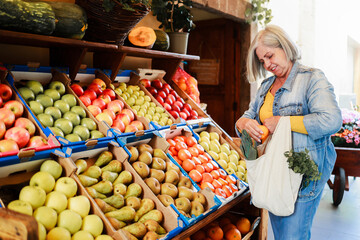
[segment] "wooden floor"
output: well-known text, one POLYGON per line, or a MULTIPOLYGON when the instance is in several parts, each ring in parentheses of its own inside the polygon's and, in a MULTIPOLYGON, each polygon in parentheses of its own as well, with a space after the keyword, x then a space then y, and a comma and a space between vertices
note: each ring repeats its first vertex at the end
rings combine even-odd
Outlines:
MULTIPOLYGON (((319 208, 315 216, 312 229, 312 240, 360 240, 360 178, 349 177, 350 191, 345 191, 343 199, 341 203, 337 208, 332 205, 332 190, 326 185, 320 204, 319 208)), ((269 220, 268 236, 267 240, 273 240, 274 238, 271 227, 271 224, 269 220)))

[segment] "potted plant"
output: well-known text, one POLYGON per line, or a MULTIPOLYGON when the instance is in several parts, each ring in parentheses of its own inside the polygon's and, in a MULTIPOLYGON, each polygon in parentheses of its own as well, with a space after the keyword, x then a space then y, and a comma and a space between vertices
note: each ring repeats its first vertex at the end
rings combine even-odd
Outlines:
POLYGON ((181 53, 186 53, 188 35, 191 30, 195 28, 195 25, 192 20, 193 16, 191 14, 190 10, 192 6, 192 0, 152 0, 151 6, 153 14, 160 23, 159 29, 164 29, 168 34, 170 38, 170 51, 181 53), (177 47, 177 40, 182 40, 183 42, 177 47))

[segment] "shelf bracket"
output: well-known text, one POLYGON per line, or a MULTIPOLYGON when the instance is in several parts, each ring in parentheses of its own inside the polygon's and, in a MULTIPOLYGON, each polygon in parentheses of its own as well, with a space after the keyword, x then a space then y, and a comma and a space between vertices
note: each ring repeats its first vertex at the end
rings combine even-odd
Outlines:
POLYGON ((176 70, 182 61, 182 59, 178 59, 162 58, 152 59, 152 69, 160 69, 165 71, 166 73, 165 77, 164 75, 164 80, 168 82, 171 80, 176 71, 176 70))
POLYGON ((127 54, 126 53, 118 52, 94 52, 93 59, 93 64, 95 68, 104 69, 111 69, 111 76, 110 78, 112 82, 116 77, 125 58, 127 54))

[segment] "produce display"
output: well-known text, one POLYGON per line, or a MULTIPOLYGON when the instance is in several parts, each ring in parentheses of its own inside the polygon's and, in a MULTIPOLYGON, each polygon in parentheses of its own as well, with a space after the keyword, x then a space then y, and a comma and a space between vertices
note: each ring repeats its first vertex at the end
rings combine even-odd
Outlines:
POLYGON ((27 118, 23 104, 19 100, 14 100, 12 89, 8 85, 4 84, 0 84, 0 152, 5 153, 17 153, 21 149, 30 147, 35 148, 48 146, 48 142, 44 137, 40 136, 35 124, 31 120, 27 118))
POLYGON ((80 159, 76 160, 78 178, 90 196, 94 199, 96 203, 105 214, 105 215, 115 230, 123 230, 126 234, 135 239, 150 239, 149 236, 154 235, 158 238, 167 233, 161 225, 163 220, 163 216, 162 212, 156 209, 153 199, 143 197, 143 189, 138 183, 134 182, 132 173, 125 169, 123 169, 123 165, 120 161, 113 159, 114 157, 110 151, 104 151, 95 159, 80 159))
POLYGON ((178 209, 180 213, 189 218, 196 217, 203 213, 204 213, 207 204, 205 196, 201 193, 194 189, 192 183, 188 177, 183 176, 178 166, 177 166, 169 160, 165 152, 161 149, 151 147, 149 144, 143 143, 136 146, 130 146, 129 150, 132 154, 129 160, 135 170, 164 205, 165 206, 172 204, 178 209))
POLYGON ((90 201, 85 195, 78 195, 78 185, 74 179, 64 174, 62 166, 56 160, 45 160, 40 167, 40 171, 37 172, 30 178, 29 185, 23 187, 20 191, 19 198, 10 202, 7 207, 12 210, 32 216, 38 221, 39 237, 40 240, 53 240, 57 239, 68 240, 75 240, 94 239, 98 240, 105 239, 113 239, 104 233, 104 224, 100 217, 93 213, 90 201))
POLYGON ((124 106, 124 104, 120 99, 116 99, 116 95, 115 91, 107 87, 105 82, 101 79, 95 78, 90 85, 86 87, 82 87, 78 84, 72 84, 71 87, 75 93, 95 118, 99 121, 103 121, 107 123, 111 128, 114 128, 123 133, 134 132, 140 130, 144 130, 145 128, 143 123, 135 118, 136 117, 132 111, 124 106))
POLYGON ((115 92, 119 94, 129 106, 130 106, 137 116, 141 116, 146 118, 149 122, 152 121, 160 125, 160 126, 171 125, 173 121, 170 116, 163 107, 156 105, 149 96, 145 94, 145 92, 141 90, 139 86, 133 85, 129 85, 123 82, 115 88, 115 92))
POLYGON ((72 94, 67 92, 66 89, 65 84, 60 81, 51 81, 45 88, 40 82, 33 80, 28 80, 22 86, 22 82, 18 82, 17 87, 20 94, 21 95, 44 128, 49 127, 52 132, 57 136, 63 137, 71 142, 85 141, 91 138, 99 138, 104 136, 101 132, 97 130, 97 125, 94 120, 88 117, 85 110, 78 104, 76 97, 72 94))

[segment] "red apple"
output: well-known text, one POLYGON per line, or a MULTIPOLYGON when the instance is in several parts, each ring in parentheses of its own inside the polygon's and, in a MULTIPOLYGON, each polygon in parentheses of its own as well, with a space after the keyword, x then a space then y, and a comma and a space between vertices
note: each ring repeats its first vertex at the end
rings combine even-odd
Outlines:
POLYGON ((162 97, 164 100, 167 96, 167 95, 164 91, 160 90, 159 92, 158 90, 158 96, 162 97))
POLYGON ((125 127, 125 131, 124 132, 126 133, 131 132, 135 132, 139 130, 135 127, 137 126, 131 125, 129 125, 125 127))
POLYGON ((163 106, 167 111, 170 111, 172 109, 172 105, 171 107, 168 103, 164 103, 163 106))
POLYGON ((178 109, 181 109, 183 108, 183 104, 179 101, 176 101, 175 100, 174 105, 176 105, 180 108, 178 109))
POLYGON ((0 84, 0 95, 1 99, 5 102, 9 100, 10 99, 12 95, 12 91, 10 87, 8 85, 4 84, 0 84))
POLYGON ((4 122, 7 129, 11 127, 13 124, 15 120, 15 114, 11 111, 7 109, 3 108, 1 108, 0 111, 0 120, 4 122))
POLYGON ((115 115, 119 114, 121 112, 122 108, 120 104, 118 103, 120 102, 112 101, 111 102, 107 104, 107 109, 113 112, 114 112, 115 115))
POLYGON ((170 94, 174 96, 176 99, 179 98, 180 98, 178 94, 175 90, 171 89, 173 90, 170 90, 170 94))
POLYGON ((140 83, 146 88, 150 87, 151 85, 151 81, 147 79, 144 79, 140 80, 140 83))
POLYGON ((129 116, 128 115, 124 113, 121 113, 117 115, 115 119, 118 119, 122 121, 125 125, 125 126, 129 125, 131 121, 129 116))
POLYGON ((198 114, 195 110, 191 110, 190 113, 191 118, 196 119, 198 118, 198 114))
POLYGON ((97 115, 96 118, 98 121, 102 121, 106 122, 109 126, 112 126, 113 122, 112 118, 106 113, 101 113, 97 115))
POLYGON ((163 91, 167 94, 165 95, 169 95, 170 92, 169 89, 163 86, 161 89, 161 91, 163 91))
POLYGON ((156 80, 152 80, 151 85, 151 86, 156 88, 157 89, 161 89, 163 85, 161 81, 158 79, 154 79, 156 80))
POLYGON ((169 94, 167 97, 168 100, 169 98, 172 102, 173 104, 176 100, 176 99, 173 95, 169 94))
POLYGON ((0 143, 0 152, 4 152, 17 151, 18 153, 19 149, 19 148, 17 144, 14 140, 1 140, 0 143))
POLYGON ((101 110, 104 110, 106 108, 106 104, 104 100, 99 98, 96 99, 95 98, 92 102, 92 106, 93 105, 100 107, 101 110))
POLYGON ((116 114, 112 111, 108 109, 106 109, 102 111, 104 112, 102 113, 106 113, 114 120, 116 116, 116 114))
POLYGON ((97 95, 95 91, 92 89, 87 89, 86 91, 85 89, 83 96, 88 96, 92 102, 95 98, 96 100, 97 95))
POLYGON ((184 112, 188 118, 190 116, 190 112, 186 109, 182 109, 181 113, 182 112, 184 112))
POLYGON ((95 78, 92 82, 93 83, 95 83, 101 86, 101 89, 104 90, 106 89, 106 84, 103 80, 99 78, 95 78))
POLYGON ((1 97, 0 98, 0 108, 3 104, 3 101, 1 97))
POLYGON ((100 85, 95 83, 91 83, 87 88, 87 90, 91 89, 92 91, 93 89, 98 97, 101 93, 102 94, 103 91, 101 86, 100 85))
POLYGON ((123 133, 125 131, 125 127, 126 127, 124 123, 123 124, 122 120, 118 119, 115 119, 113 123, 112 128, 114 128, 118 130, 123 133))
POLYGON ((79 95, 79 97, 83 95, 84 91, 82 87, 80 85, 76 84, 73 84, 70 86, 71 88, 78 97, 79 95))
POLYGON ((24 109, 23 105, 18 101, 16 100, 11 100, 7 102, 6 102, 4 106, 2 107, 11 111, 15 114, 15 118, 20 118, 18 117, 22 116, 24 109))
POLYGON ((102 101, 103 99, 105 103, 108 104, 110 101, 111 103, 111 97, 110 96, 105 94, 101 94, 98 98, 102 99, 102 101))
POLYGON ((185 103, 183 107, 183 109, 185 109, 190 112, 192 109, 191 105, 190 105, 187 103, 185 103))
POLYGON ((142 122, 138 120, 135 120, 133 121, 129 124, 134 126, 139 130, 144 130, 144 126, 142 122))
POLYGON ((174 102, 170 96, 174 97, 172 95, 168 95, 166 99, 165 98, 165 103, 168 103, 169 105, 173 105, 174 102))
MULTIPOLYGON (((177 112, 180 112, 180 109, 178 105, 173 104, 171 107, 171 109, 177 112)), ((166 104, 168 104, 167 102, 166 104)))
POLYGON ((187 120, 187 118, 188 118, 186 113, 182 112, 180 112, 179 115, 182 119, 187 120))
POLYGON ((179 118, 179 113, 173 110, 170 110, 169 112, 174 118, 175 119, 179 118))
POLYGON ((164 100, 161 96, 157 95, 156 98, 157 101, 162 105, 164 105, 164 100))
POLYGON ((5 139, 9 139, 14 140, 17 144, 19 148, 23 148, 24 147, 28 144, 30 138, 30 134, 29 133, 26 129, 19 127, 13 127, 9 129, 8 129, 5 134, 5 139))
POLYGON ((5 134, 6 130, 6 127, 4 122, 2 121, 0 121, 0 139, 2 139, 5 134))
POLYGON ((26 118, 20 117, 22 118, 19 118, 15 121, 14 126, 15 127, 21 127, 27 130, 29 133, 31 137, 35 134, 36 128, 33 122, 30 120, 26 118))
POLYGON ((154 96, 159 92, 153 87, 148 87, 147 89, 150 93, 151 94, 154 96))
POLYGON ((121 111, 124 107, 124 102, 118 99, 114 100, 111 102, 115 102, 119 104, 121 108, 121 111))
POLYGON ((132 122, 135 118, 135 116, 133 112, 131 111, 133 110, 128 109, 124 109, 120 112, 126 114, 129 116, 129 117, 132 122))
POLYGON ((87 106, 91 105, 91 99, 87 96, 83 95, 78 98, 83 102, 83 103, 86 107, 87 106))
POLYGON ((34 136, 32 137, 31 137, 27 146, 27 147, 31 147, 35 148, 39 147, 46 146, 48 145, 47 140, 40 136, 34 136))
POLYGON ((110 89, 105 89, 103 92, 104 95, 108 95, 111 99, 111 100, 115 100, 116 96, 116 94, 114 90, 110 89))
POLYGON ((90 111, 92 115, 96 117, 96 116, 102 112, 102 111, 99 106, 94 105, 90 105, 87 107, 89 111, 90 111))

